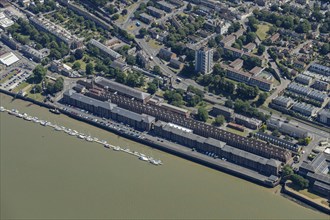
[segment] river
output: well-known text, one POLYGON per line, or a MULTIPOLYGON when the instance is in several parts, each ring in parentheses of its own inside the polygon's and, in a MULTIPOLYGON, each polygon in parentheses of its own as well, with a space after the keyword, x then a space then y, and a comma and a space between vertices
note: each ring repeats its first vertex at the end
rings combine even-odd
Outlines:
POLYGON ((131 149, 138 151, 162 160, 165 165, 155 166, 139 160, 131 155, 107 149, 98 144, 87 142, 59 131, 17 118, 6 113, 0 113, 1 187, 0 193, 1 197, 1 219, 74 219, 115 219, 119 218, 152 219, 176 219, 180 218, 191 219, 240 219, 244 218, 257 219, 329 219, 326 215, 299 205, 279 195, 275 189, 269 189, 160 151, 140 144, 87 124, 75 120, 63 115, 54 115, 46 109, 21 100, 12 101, 11 97, 0 93, 0 104, 8 109, 15 108, 22 112, 50 121, 105 140, 114 145, 127 146, 131 149))

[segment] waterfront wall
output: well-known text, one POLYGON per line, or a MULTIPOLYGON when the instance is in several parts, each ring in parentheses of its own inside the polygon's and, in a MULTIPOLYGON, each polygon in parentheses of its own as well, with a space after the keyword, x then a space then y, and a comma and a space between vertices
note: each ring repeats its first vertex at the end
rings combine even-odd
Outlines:
MULTIPOLYGON (((163 142, 156 142, 152 140, 146 139, 141 139, 137 137, 127 134, 115 129, 106 126, 85 118, 81 117, 70 112, 59 109, 62 113, 77 120, 85 122, 95 126, 109 131, 117 134, 124 137, 138 142, 158 149, 186 159, 217 170, 222 171, 235 176, 255 183, 259 185, 270 187, 277 186, 278 182, 273 183, 266 181, 267 177, 261 178, 255 177, 252 175, 245 173, 241 170, 236 170, 232 167, 217 163, 215 159, 211 158, 199 153, 188 150, 184 150, 183 147, 175 147, 170 144, 166 144, 163 142)), ((28 97, 24 97, 8 91, 0 89, 0 92, 16 98, 31 102, 37 105, 48 108, 56 108, 56 106, 46 103, 35 100, 28 97)))
POLYGON ((311 206, 312 207, 327 214, 330 214, 330 208, 328 208, 325 206, 321 205, 317 203, 316 203, 310 199, 299 193, 291 189, 284 183, 282 188, 282 192, 304 203, 311 206))

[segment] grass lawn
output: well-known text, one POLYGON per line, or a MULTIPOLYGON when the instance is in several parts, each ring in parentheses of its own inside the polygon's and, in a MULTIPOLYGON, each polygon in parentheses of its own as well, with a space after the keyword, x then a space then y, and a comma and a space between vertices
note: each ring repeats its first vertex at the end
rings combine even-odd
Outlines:
POLYGON ((41 95, 43 94, 39 93, 33 94, 29 92, 27 93, 27 97, 34 99, 38 101, 43 101, 45 97, 41 95))
POLYGON ((22 82, 20 85, 13 89, 13 92, 17 92, 16 93, 30 85, 30 84, 26 82, 22 82))
POLYGON ((148 45, 153 48, 156 49, 160 49, 162 47, 156 40, 152 39, 151 38, 148 42, 148 45))
POLYGON ((259 24, 258 27, 258 29, 256 33, 260 40, 265 40, 267 35, 267 31, 270 29, 270 25, 266 24, 259 24))
POLYGON ((244 132, 238 131, 238 130, 227 127, 226 128, 227 131, 241 136, 245 136, 246 137, 248 133, 246 130, 244 132))

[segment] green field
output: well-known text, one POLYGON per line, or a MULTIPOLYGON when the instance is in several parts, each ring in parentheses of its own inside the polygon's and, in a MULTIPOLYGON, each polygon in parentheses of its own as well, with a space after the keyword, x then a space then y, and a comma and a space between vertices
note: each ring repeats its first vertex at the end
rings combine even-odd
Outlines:
POLYGON ((268 30, 270 29, 270 25, 266 24, 259 24, 258 27, 258 29, 256 33, 259 39, 263 41, 264 40, 266 39, 268 30))
POLYGON ((25 89, 28 85, 29 87, 29 83, 25 82, 22 82, 20 85, 13 89, 13 92, 20 92, 18 91, 25 89))

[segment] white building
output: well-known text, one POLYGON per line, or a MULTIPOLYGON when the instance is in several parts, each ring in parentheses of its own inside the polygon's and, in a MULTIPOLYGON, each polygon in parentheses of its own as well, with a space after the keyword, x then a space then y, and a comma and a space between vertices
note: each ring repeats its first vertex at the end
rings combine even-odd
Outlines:
POLYGON ((209 49, 209 48, 204 47, 195 51, 195 70, 196 72, 200 72, 203 74, 208 74, 212 72, 213 70, 213 49, 209 49))

